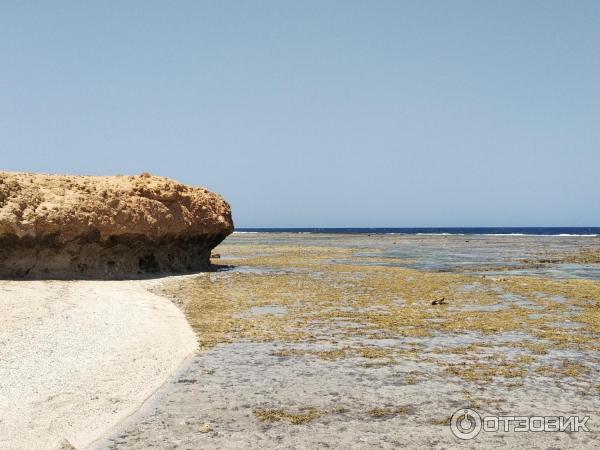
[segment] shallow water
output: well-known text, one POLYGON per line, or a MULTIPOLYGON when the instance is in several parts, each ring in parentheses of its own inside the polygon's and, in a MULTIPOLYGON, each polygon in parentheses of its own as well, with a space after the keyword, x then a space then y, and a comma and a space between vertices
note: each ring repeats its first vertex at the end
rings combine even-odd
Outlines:
POLYGON ((429 235, 343 234, 269 233, 233 234, 225 242, 229 244, 250 246, 261 245, 323 246, 338 248, 351 248, 356 250, 353 258, 334 259, 333 261, 358 265, 404 267, 430 271, 445 271, 474 273, 489 276, 512 275, 531 275, 558 279, 575 278, 600 280, 600 264, 578 264, 568 263, 546 264, 534 264, 530 261, 548 254, 576 252, 587 248, 600 246, 600 237, 578 236, 547 236, 429 235))

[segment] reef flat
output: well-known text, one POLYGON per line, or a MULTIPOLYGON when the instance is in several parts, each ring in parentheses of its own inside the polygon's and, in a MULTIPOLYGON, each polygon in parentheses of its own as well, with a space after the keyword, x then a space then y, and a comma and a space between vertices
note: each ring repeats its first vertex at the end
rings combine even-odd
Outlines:
POLYGON ((448 447, 460 444, 449 430, 450 417, 458 408, 471 407, 483 415, 590 415, 591 432, 569 433, 481 433, 476 440, 484 447, 518 446, 593 447, 600 418, 600 283, 597 263, 588 256, 600 248, 598 239, 569 237, 358 236, 234 234, 219 247, 221 271, 172 279, 156 289, 180 305, 198 336, 202 350, 174 381, 162 389, 153 406, 119 432, 108 444, 122 449, 179 443, 206 448, 284 448, 342 446, 353 448, 412 446, 448 447))

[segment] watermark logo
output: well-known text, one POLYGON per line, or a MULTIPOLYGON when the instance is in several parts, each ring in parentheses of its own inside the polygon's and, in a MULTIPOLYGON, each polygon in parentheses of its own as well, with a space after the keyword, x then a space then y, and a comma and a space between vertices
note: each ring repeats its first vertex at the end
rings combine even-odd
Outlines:
POLYGON ((450 426, 454 435, 460 439, 467 440, 472 439, 478 435, 482 428, 482 420, 480 415, 475 411, 471 409, 459 409, 452 416, 450 426))
POLYGON ((589 416, 582 417, 574 416, 489 416, 483 417, 473 409, 464 408, 456 411, 452 416, 450 424, 452 433, 458 438, 464 440, 474 439, 481 431, 488 432, 576 432, 582 431, 589 432, 587 424, 589 416))

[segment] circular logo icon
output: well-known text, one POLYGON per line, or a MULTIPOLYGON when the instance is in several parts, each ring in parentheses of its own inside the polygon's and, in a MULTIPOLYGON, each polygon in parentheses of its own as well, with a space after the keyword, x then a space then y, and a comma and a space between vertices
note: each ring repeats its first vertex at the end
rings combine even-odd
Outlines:
POLYGON ((480 415, 475 411, 471 409, 458 409, 452 416, 450 425, 452 432, 457 438, 465 440, 472 439, 478 435, 482 428, 482 421, 480 415))

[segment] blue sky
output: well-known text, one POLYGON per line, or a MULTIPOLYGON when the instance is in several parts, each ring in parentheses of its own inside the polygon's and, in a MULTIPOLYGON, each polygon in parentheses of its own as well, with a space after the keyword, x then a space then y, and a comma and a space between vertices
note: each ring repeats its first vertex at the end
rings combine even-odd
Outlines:
POLYGON ((2 170, 89 174, 154 173, 217 190, 231 203, 237 226, 599 226, 600 218, 600 1, 176 1, 20 2, 0 1, 0 166, 2 170))

